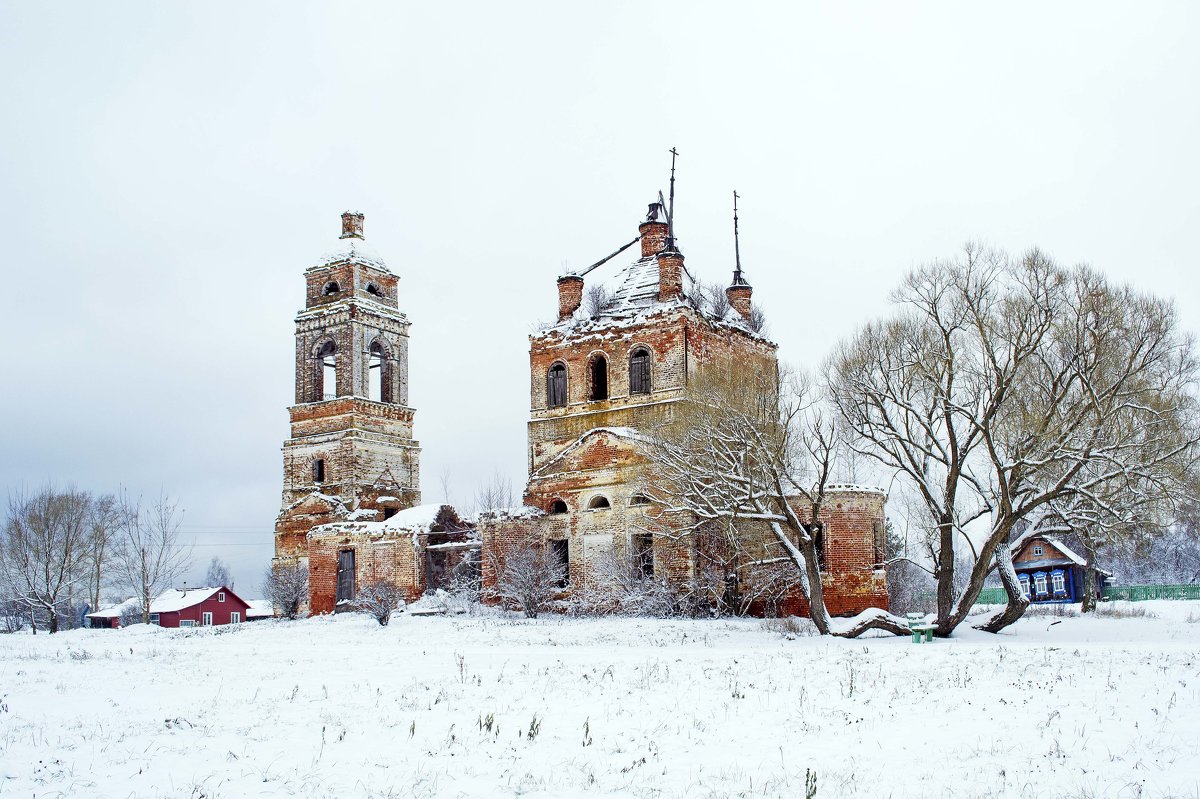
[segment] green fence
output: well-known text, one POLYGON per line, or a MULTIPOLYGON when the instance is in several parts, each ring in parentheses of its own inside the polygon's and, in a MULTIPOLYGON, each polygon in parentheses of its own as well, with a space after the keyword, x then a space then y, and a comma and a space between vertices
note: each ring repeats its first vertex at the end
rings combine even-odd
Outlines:
MULTIPOLYGON (((1155 585, 1109 586, 1104 588, 1102 595, 1103 600, 1143 601, 1148 600, 1200 600, 1200 584, 1183 584, 1179 585, 1155 585)), ((1008 598, 1002 586, 982 589, 975 604, 1006 604, 1008 598)))
POLYGON ((1183 584, 1181 585, 1153 585, 1113 586, 1105 587, 1102 594, 1102 599, 1107 600, 1141 601, 1150 600, 1200 600, 1200 584, 1183 584))
POLYGON ((994 587, 992 588, 985 588, 981 590, 979 595, 976 600, 976 604, 1007 604, 1007 595, 1003 587, 994 587))

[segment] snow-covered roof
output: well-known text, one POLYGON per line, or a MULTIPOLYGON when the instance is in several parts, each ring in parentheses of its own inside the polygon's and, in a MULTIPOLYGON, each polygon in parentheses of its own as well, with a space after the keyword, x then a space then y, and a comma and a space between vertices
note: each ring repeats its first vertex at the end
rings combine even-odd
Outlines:
POLYGON ((386 263, 374 248, 367 244, 363 239, 351 236, 337 240, 337 245, 321 256, 315 266, 319 268, 344 262, 351 262, 363 264, 384 271, 389 271, 386 263))
POLYGON ((266 599, 256 599, 247 601, 248 607, 246 614, 246 618, 259 618, 272 617, 274 614, 274 609, 270 600, 266 599))
POLYGON ((150 613, 157 613, 176 612, 204 601, 221 591, 229 591, 224 586, 167 590, 152 601, 150 609, 150 613))
POLYGON ((437 520, 442 509, 451 507, 444 503, 436 503, 417 506, 399 511, 389 518, 381 521, 357 521, 335 522, 315 527, 308 533, 309 537, 318 537, 322 535, 337 535, 349 532, 372 535, 421 534, 428 533, 437 520))
POLYGON ((589 315, 582 305, 574 315, 545 329, 542 333, 580 333, 592 328, 602 330, 642 323, 654 315, 673 310, 689 309, 714 324, 738 329, 752 337, 764 341, 770 341, 752 330, 740 313, 730 309, 721 317, 716 316, 704 303, 692 304, 687 298, 696 295, 699 286, 685 265, 682 271, 683 297, 664 302, 659 300, 659 264, 656 256, 643 256, 627 264, 608 277, 597 276, 593 285, 601 285, 607 290, 608 300, 595 315, 589 315))
POLYGON ((1061 552, 1065 557, 1076 565, 1081 566, 1086 566, 1086 560, 1080 556, 1055 537, 1047 536, 1042 536, 1045 540, 1061 552))
POLYGON ((107 605, 99 610, 86 614, 86 618, 118 618, 127 610, 131 610, 138 607, 140 603, 138 599, 134 597, 119 603, 107 605))

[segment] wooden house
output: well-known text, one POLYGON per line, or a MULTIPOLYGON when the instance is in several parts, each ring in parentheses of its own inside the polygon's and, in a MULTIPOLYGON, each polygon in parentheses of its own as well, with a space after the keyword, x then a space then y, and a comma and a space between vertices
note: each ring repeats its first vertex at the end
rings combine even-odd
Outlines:
POLYGON ((150 623, 165 627, 217 626, 245 622, 250 605, 226 586, 212 587, 173 589, 162 594, 153 601, 150 608, 150 623))
MULTIPOLYGON (((1023 590, 1033 603, 1073 603, 1082 601, 1085 588, 1085 571, 1086 561, 1058 539, 1050 536, 1036 536, 1027 541, 1014 556, 1013 564, 1023 590)), ((1109 572, 1097 568, 1097 599, 1101 594, 1105 584, 1113 575, 1109 572)))

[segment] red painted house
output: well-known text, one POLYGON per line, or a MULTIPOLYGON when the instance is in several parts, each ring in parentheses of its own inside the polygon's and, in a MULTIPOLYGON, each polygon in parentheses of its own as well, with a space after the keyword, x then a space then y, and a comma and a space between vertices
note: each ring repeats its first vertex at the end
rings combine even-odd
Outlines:
POLYGON ((213 587, 174 589, 161 595, 152 602, 150 609, 150 623, 164 627, 181 627, 214 626, 240 623, 247 620, 249 604, 227 587, 213 587))

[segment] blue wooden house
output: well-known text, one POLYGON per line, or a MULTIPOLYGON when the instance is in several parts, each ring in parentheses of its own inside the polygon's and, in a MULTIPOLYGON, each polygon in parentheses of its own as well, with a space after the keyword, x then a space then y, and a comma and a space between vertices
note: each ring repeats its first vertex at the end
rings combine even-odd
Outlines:
MULTIPOLYGON (((1085 583, 1085 560, 1056 538, 1049 536, 1038 536, 1027 541, 1014 556, 1013 564, 1024 592, 1033 603, 1073 603, 1082 601, 1085 583)), ((1097 599, 1101 596, 1104 587, 1113 574, 1097 568, 1097 599)))

